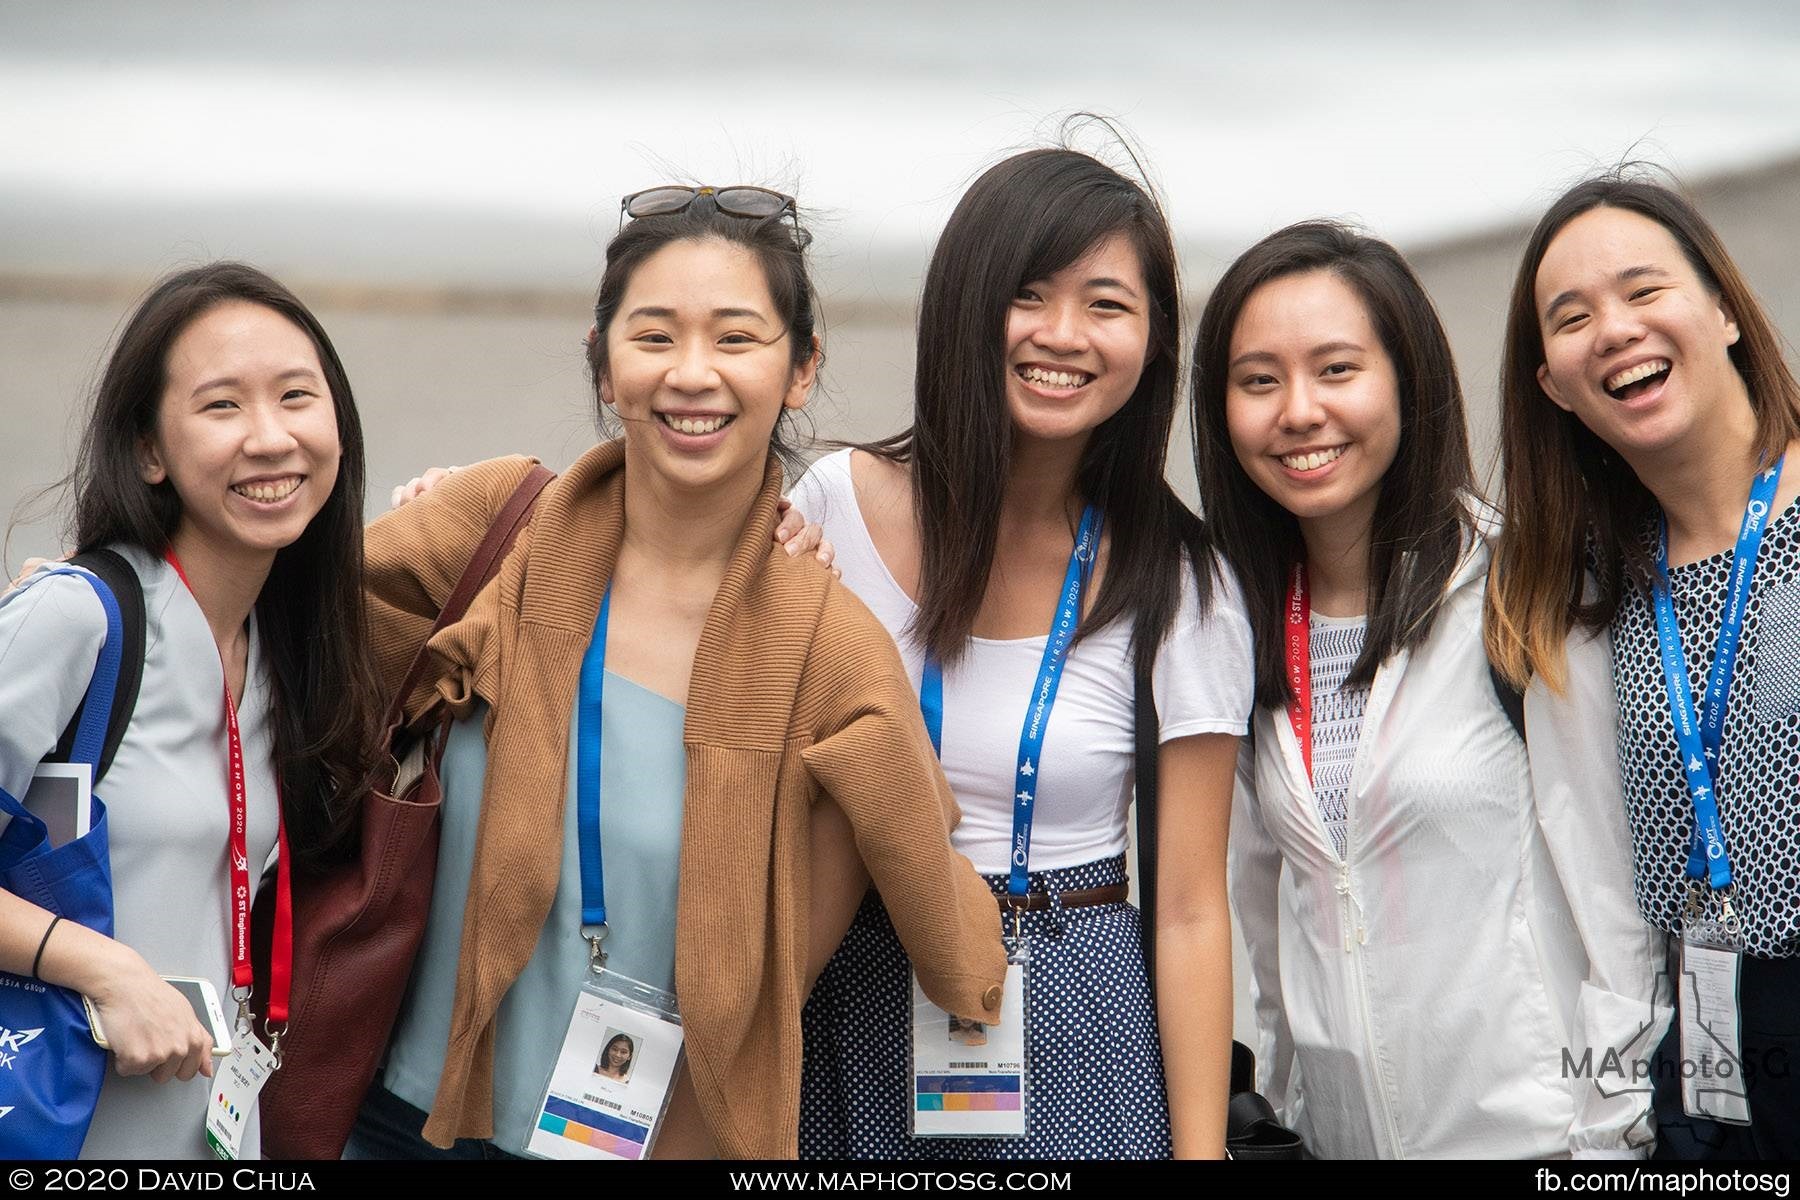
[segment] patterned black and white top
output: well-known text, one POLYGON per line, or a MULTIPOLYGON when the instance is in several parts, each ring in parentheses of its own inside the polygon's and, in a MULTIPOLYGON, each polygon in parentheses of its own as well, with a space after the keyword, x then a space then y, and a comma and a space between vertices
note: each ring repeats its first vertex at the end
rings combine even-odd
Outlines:
MULTIPOLYGON (((1767 530, 1758 559, 1725 718, 1716 793, 1735 886, 1734 908, 1743 922, 1745 951, 1764 957, 1800 957, 1800 504, 1791 504, 1767 530)), ((1686 791, 1657 637, 1653 602, 1648 590, 1629 586, 1613 625, 1613 675, 1619 710, 1618 746, 1624 795, 1634 843, 1637 898, 1641 914, 1655 927, 1678 932, 1687 891, 1684 873, 1695 822, 1686 791)), ((1730 550, 1670 570, 1671 589, 1691 686, 1703 694, 1714 655, 1734 553, 1730 550)), ((1655 553, 1655 525, 1645 530, 1646 546, 1655 553)))
POLYGON ((1315 613, 1310 615, 1309 642, 1309 672, 1313 702, 1311 748, 1315 800, 1339 858, 1345 857, 1350 783, 1369 692, 1367 683, 1346 689, 1343 684, 1366 643, 1366 617, 1337 618, 1315 613))

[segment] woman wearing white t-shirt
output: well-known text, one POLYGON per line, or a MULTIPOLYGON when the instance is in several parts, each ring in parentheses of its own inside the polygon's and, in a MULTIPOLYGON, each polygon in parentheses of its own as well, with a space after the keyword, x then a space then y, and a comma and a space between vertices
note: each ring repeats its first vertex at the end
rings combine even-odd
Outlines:
POLYGON ((909 968, 879 900, 869 897, 807 1006, 800 1152, 826 1158, 1131 1158, 1222 1154, 1230 1036, 1230 941, 1223 869, 1233 761, 1250 706, 1248 630, 1230 573, 1215 562, 1204 529, 1167 486, 1162 469, 1178 388, 1179 293, 1168 227, 1155 201, 1138 185, 1081 153, 1051 149, 1016 155, 984 173, 957 206, 933 255, 921 303, 914 425, 888 442, 823 458, 792 492, 796 508, 825 526, 845 581, 893 633, 915 680, 935 674, 941 761, 964 814, 953 841, 991 881, 1008 938, 1018 929, 1032 956, 1027 1005, 1026 1137, 911 1138, 909 968), (1126 902, 1127 808, 1133 791, 1134 684, 1148 673, 1161 722, 1158 912, 1150 915, 1158 969, 1153 1003, 1137 911, 1126 902), (1057 669, 1054 643, 1075 629, 1047 717, 1033 735, 1027 712, 1057 669))
POLYGON ((1226 556, 1238 567, 1256 640, 1258 706, 1232 826, 1232 895, 1251 960, 1264 1090, 1322 1158, 1640 1156, 1649 1145, 1648 1094, 1629 1074, 1654 1046, 1656 959, 1631 899, 1629 846, 1614 759, 1605 641, 1571 640, 1563 696, 1535 686, 1524 698, 1498 690, 1482 648, 1489 529, 1474 498, 1463 406, 1450 348, 1429 297, 1393 247, 1338 225, 1306 222, 1272 234, 1235 261, 1216 286, 1200 322, 1195 351, 1194 426, 1202 502, 1226 556))

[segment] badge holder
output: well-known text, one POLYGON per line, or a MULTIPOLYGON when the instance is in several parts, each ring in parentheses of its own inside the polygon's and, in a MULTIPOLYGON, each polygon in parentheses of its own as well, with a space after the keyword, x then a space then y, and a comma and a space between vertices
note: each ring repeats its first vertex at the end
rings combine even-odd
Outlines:
POLYGON ((648 1157, 666 1113, 683 1055, 683 1030, 674 995, 606 968, 605 925, 582 929, 590 944, 590 962, 534 1124, 522 1152, 533 1157, 582 1160, 641 1159, 648 1157))
POLYGON ((1740 1037, 1739 979, 1742 957, 1741 921, 1732 907, 1732 889, 1728 886, 1722 893, 1719 918, 1705 917, 1705 902, 1700 883, 1692 882, 1681 937, 1680 975, 1681 1069, 1683 1107, 1686 1115, 1737 1126, 1751 1123, 1740 1037))
POLYGON ((240 1159, 248 1116, 254 1111, 260 1091, 282 1064, 280 1046, 287 1027, 285 1022, 264 1021, 265 1039, 256 1033, 250 1006, 250 988, 234 986, 232 994, 238 1005, 231 1054, 215 1066, 204 1123, 207 1142, 217 1159, 232 1161, 240 1159))
POLYGON ((926 996, 914 972, 910 972, 913 1021, 909 1131, 915 1137, 1025 1137, 1028 1132, 1027 992, 1029 987, 1029 946, 1021 935, 1019 909, 1015 908, 1000 1020, 996 1026, 960 1018, 934 1005, 926 996))
POLYGON ((1778 458, 1753 477, 1736 545, 1733 571, 1705 693, 1718 699, 1697 715, 1669 581, 1668 524, 1665 516, 1659 534, 1652 591, 1658 640, 1676 739, 1695 820, 1693 840, 1685 873, 1690 889, 1682 925, 1679 995, 1683 1108, 1688 1115, 1728 1124, 1749 1124, 1750 1115, 1741 1046, 1739 981, 1743 946, 1741 922, 1734 910, 1730 862, 1719 817, 1717 783, 1713 768, 1722 751, 1726 707, 1761 543, 1778 487, 1784 459, 1778 458), (1706 915, 1708 890, 1721 901, 1717 920, 1706 915))

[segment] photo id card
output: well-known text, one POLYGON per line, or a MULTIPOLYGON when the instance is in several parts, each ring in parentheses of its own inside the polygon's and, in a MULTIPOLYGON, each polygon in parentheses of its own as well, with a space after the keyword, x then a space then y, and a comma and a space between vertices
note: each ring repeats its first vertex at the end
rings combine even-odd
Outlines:
POLYGON ((589 975, 580 992, 538 1115, 524 1150, 529 1155, 557 1159, 641 1159, 647 1157, 667 1108, 683 1053, 683 1028, 671 994, 604 969, 589 975))
POLYGON ((1730 1124, 1749 1124, 1750 1114, 1742 1059, 1739 1020, 1739 975, 1741 956, 1736 937, 1713 920, 1691 922, 1681 938, 1680 1003, 1683 1108, 1687 1115, 1730 1124))
POLYGON ((258 1095, 275 1068, 273 1055, 256 1034, 248 1033, 234 1039, 232 1054, 215 1064, 204 1124, 208 1144, 217 1158, 236 1161, 240 1156, 248 1118, 254 1111, 258 1095))
POLYGON ((1027 1133, 1026 981, 1027 963, 1017 960, 1008 965, 999 1025, 990 1025, 954 1016, 930 1002, 914 974, 912 978, 913 1040, 910 1130, 915 1137, 1021 1137, 1027 1133))

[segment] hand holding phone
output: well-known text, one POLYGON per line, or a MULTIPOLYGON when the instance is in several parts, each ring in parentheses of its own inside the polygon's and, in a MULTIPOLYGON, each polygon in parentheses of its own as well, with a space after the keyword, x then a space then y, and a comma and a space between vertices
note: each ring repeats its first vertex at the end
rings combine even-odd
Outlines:
POLYGON ((141 970, 129 970, 110 976, 107 986, 83 997, 92 1033, 97 1044, 113 1052, 116 1069, 123 1075, 149 1074, 155 1082, 212 1075, 211 1058, 230 1054, 230 1033, 215 988, 208 980, 179 977, 160 978, 138 957, 141 970))

